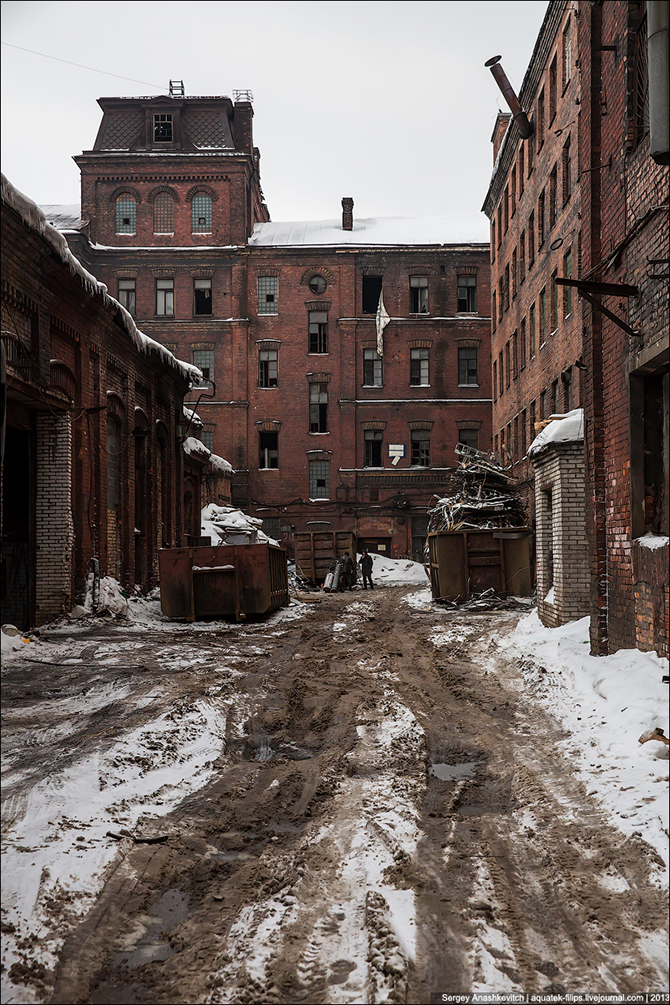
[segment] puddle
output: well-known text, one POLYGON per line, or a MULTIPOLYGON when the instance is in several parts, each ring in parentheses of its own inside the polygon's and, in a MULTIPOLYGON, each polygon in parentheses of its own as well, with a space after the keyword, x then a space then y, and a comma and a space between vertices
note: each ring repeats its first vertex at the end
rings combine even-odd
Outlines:
POLYGON ((431 765, 429 773, 441 780, 446 781, 455 781, 473 778, 476 770, 477 761, 470 761, 457 764, 436 763, 431 765))
POLYGON ((188 896, 179 890, 171 890, 166 892, 152 908, 152 915, 145 917, 142 932, 137 939, 129 942, 128 949, 115 955, 114 962, 116 966, 123 964, 132 970, 152 961, 166 960, 175 954, 165 936, 189 916, 188 903, 188 896))

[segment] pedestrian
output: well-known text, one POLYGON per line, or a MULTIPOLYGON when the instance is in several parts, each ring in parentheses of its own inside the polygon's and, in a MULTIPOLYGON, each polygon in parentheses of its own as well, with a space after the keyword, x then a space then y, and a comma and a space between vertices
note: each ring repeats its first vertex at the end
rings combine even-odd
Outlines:
POLYGON ((355 568, 354 563, 348 551, 345 552, 342 560, 343 564, 344 582, 344 589, 352 590, 355 580, 355 568))
POLYGON ((366 551, 362 552, 361 564, 361 568, 363 580, 363 588, 367 589, 367 584, 369 581, 370 589, 375 589, 371 577, 371 573, 373 565, 373 560, 371 555, 366 551))

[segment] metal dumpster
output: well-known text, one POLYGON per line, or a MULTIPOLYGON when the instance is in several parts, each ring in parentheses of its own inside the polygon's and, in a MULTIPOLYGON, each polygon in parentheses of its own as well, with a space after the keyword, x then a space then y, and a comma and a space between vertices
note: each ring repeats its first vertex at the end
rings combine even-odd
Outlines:
POLYGON ((491 589, 499 596, 529 596, 534 588, 530 556, 530 544, 532 532, 529 528, 503 528, 495 530, 466 529, 428 534, 431 588, 433 598, 460 602, 491 589))
POLYGON ((314 583, 322 583, 330 569, 331 562, 348 552, 354 563, 354 571, 356 576, 358 535, 353 531, 306 531, 294 533, 294 549, 296 566, 304 578, 314 583))
POLYGON ((250 615, 264 614, 289 604, 286 551, 276 546, 265 543, 253 545, 197 547, 191 548, 160 549, 159 557, 161 609, 166 616, 190 621, 206 618, 234 618, 239 621, 250 615))

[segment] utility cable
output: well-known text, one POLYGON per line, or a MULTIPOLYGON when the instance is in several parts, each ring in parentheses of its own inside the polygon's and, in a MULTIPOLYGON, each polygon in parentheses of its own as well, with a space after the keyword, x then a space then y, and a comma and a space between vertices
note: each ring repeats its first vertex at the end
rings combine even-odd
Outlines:
POLYGON ((42 53, 10 43, 2 41, 2 45, 8 46, 16 49, 56 61, 79 68, 83 68, 92 72, 97 72, 106 75, 156 88, 162 91, 168 91, 169 88, 144 81, 138 80, 95 68, 90 67, 47 54, 42 53))

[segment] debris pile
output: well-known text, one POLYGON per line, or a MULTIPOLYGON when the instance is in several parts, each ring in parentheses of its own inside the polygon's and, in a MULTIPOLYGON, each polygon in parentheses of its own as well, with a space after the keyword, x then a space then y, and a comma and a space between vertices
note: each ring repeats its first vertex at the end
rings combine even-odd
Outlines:
POLYGON ((231 506, 224 506, 211 503, 203 508, 201 512, 201 530, 202 534, 210 537, 212 545, 241 545, 263 543, 278 544, 261 530, 263 520, 249 516, 239 509, 231 506))
POLYGON ((457 444, 456 451, 460 461, 458 467, 453 473, 454 489, 453 494, 437 499, 435 506, 429 510, 429 533, 467 529, 491 529, 521 527, 526 525, 526 512, 512 476, 503 466, 497 455, 484 453, 464 444, 457 444))

